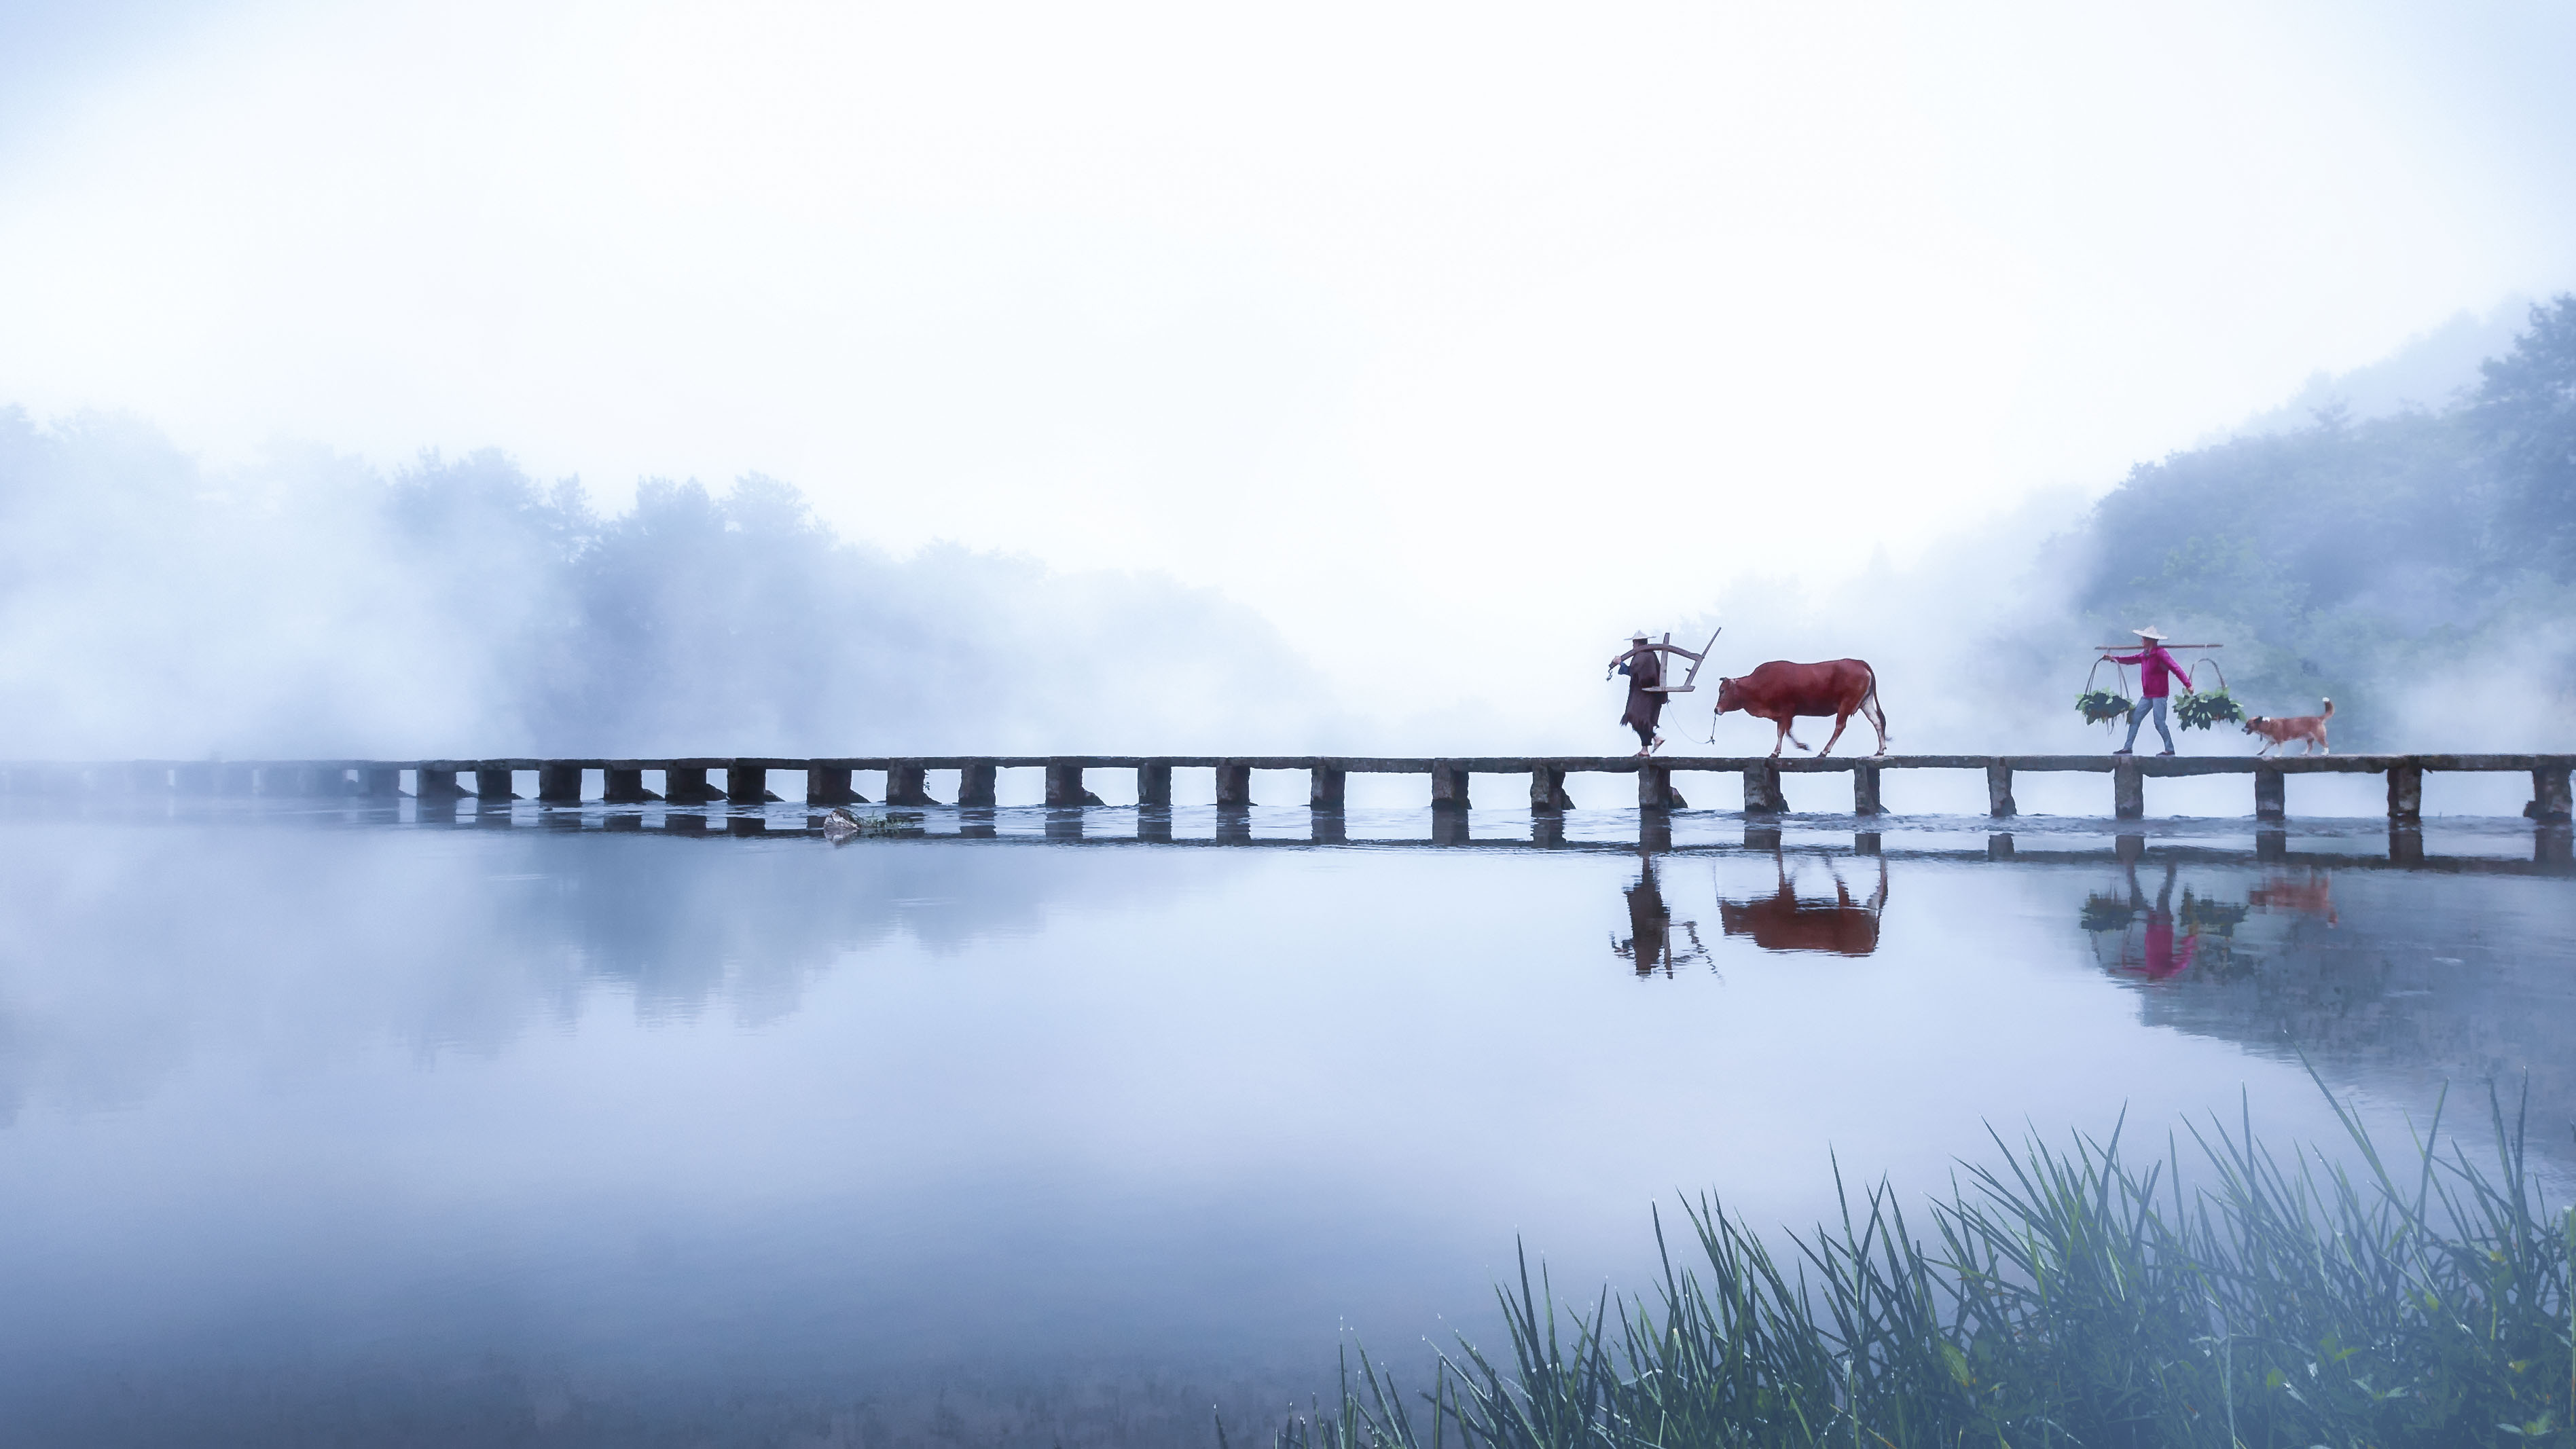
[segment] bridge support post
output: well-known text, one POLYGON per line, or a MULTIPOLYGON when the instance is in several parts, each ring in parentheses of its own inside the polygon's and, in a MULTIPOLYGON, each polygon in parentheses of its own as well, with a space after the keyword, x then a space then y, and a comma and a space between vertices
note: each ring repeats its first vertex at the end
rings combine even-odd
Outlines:
POLYGON ((1310 768, 1310 810, 1318 812, 1340 812, 1345 808, 1346 790, 1346 772, 1341 768, 1324 765, 1317 765, 1310 768))
POLYGON ((1787 807, 1781 782, 1779 766, 1776 762, 1765 760, 1743 770, 1744 813, 1751 815, 1773 815, 1786 813, 1787 807))
POLYGON ((964 808, 991 809, 996 807, 998 765, 989 760, 974 760, 961 765, 957 804, 964 808))
POLYGON ((416 767, 415 798, 425 801, 453 801, 463 794, 457 783, 457 769, 424 764, 416 767))
POLYGON ((1990 818, 2012 818, 2017 816, 2017 802, 2014 795, 2014 770, 2008 763, 1992 762, 1986 766, 1990 818))
POLYGON ((1853 771, 1854 804, 1853 813, 1857 816, 1876 816, 1883 813, 1881 786, 1882 767, 1874 763, 1857 763, 1853 771))
POLYGON ((938 804, 926 791, 926 766, 918 760, 898 760, 888 763, 886 804, 900 806, 926 806, 938 804))
POLYGON ((1431 804, 1433 809, 1463 811, 1470 807, 1470 773, 1453 761, 1435 760, 1432 764, 1432 792, 1431 804))
POLYGON ((1686 803, 1672 782, 1670 769, 1661 763, 1649 760, 1640 764, 1638 772, 1638 806, 1641 811, 1654 812, 1686 807, 1686 803))
POLYGON ((504 803, 517 799, 513 791, 513 772, 508 768, 490 768, 479 766, 473 772, 476 784, 474 793, 479 801, 504 803))
POLYGON ((1533 768, 1530 786, 1530 809, 1535 814, 1559 814, 1574 807, 1564 787, 1565 771, 1563 767, 1540 765, 1533 768))
POLYGON ((806 804, 825 806, 866 803, 851 787, 851 768, 847 766, 831 766, 809 760, 806 771, 806 804))
POLYGON ((2258 764, 2253 773, 2254 811, 2257 820, 2276 822, 2286 819, 2286 777, 2284 772, 2273 766, 2258 764))
POLYGON ((188 795, 206 795, 214 793, 216 772, 213 766, 192 764, 177 767, 173 772, 175 792, 188 795))
POLYGON ((1216 806, 1222 810, 1237 810, 1248 809, 1252 803, 1250 796, 1250 766, 1238 763, 1226 762, 1215 766, 1216 790, 1216 806))
POLYGON ((580 801, 584 771, 580 765, 557 762, 547 762, 540 765, 538 772, 538 801, 551 804, 576 804, 580 801))
POLYGON ((1056 808, 1073 808, 1102 805, 1102 801, 1084 787, 1084 766, 1064 760, 1052 760, 1045 766, 1045 805, 1056 808))
POLYGON ((706 804, 723 797, 707 783, 707 766, 672 764, 665 766, 665 797, 668 803, 686 805, 706 804))
POLYGON ((2576 813, 2576 800, 2571 800, 2571 771, 2566 765, 2536 767, 2532 770, 2534 798, 2525 811, 2527 817, 2544 824, 2565 824, 2570 822, 2572 813, 2576 813))
POLYGON ((2113 771, 2115 817, 2124 820, 2140 819, 2144 815, 2143 774, 2138 761, 2131 756, 2115 759, 2113 771))
MULTIPOLYGON (((227 796, 248 796, 255 793, 256 769, 246 766, 219 766, 216 770, 218 781, 218 793, 227 796)), ((13 772, 13 787, 22 793, 29 788, 21 777, 28 772, 13 772)))
POLYGON ((2387 773, 2388 816, 2392 822, 2416 823, 2421 819, 2421 795, 2423 771, 2421 764, 2410 757, 2390 763, 2387 773))
POLYGON ((603 769, 603 802, 614 804, 635 804, 661 800, 661 796, 644 788, 642 767, 611 764, 603 769))
POLYGON ((736 759, 727 766, 727 799, 734 804, 779 803, 781 798, 768 789, 766 781, 767 767, 736 759))
POLYGON ((1171 767, 1168 763, 1146 762, 1137 766, 1137 791, 1139 807, 1167 809, 1171 806, 1171 767))
POLYGON ((386 799, 399 797, 400 769, 391 767, 371 766, 360 770, 361 793, 369 798, 386 799))

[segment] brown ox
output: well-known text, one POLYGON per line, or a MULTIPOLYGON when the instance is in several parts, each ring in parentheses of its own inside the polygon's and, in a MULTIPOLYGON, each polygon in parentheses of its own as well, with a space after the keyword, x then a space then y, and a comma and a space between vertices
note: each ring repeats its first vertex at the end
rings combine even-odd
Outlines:
POLYGON ((1719 906, 1724 933, 1728 936, 1748 936, 1760 949, 1776 952, 1811 952, 1860 956, 1872 954, 1879 943, 1882 913, 1887 899, 1887 868, 1882 858, 1877 890, 1866 904, 1855 900, 1845 882, 1836 876, 1833 901, 1806 901, 1798 898, 1783 866, 1775 894, 1740 902, 1721 900, 1719 906))
POLYGON ((1777 724, 1780 733, 1771 755, 1779 756, 1781 740, 1807 750, 1791 733, 1794 718, 1834 716, 1836 727, 1820 754, 1828 753, 1855 712, 1872 724, 1878 735, 1877 755, 1885 755, 1888 743, 1886 717, 1877 696, 1874 670, 1863 660, 1843 659, 1821 663, 1766 662, 1746 676, 1721 679, 1715 709, 1718 716, 1737 709, 1777 724))

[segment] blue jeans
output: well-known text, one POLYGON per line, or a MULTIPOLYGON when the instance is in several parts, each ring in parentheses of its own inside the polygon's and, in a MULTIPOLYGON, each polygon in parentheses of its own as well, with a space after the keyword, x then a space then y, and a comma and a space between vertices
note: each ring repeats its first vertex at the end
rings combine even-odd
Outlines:
POLYGON ((2169 700, 2165 697, 2143 698, 2133 707, 2129 715, 2128 736, 2122 747, 2123 753, 2134 748, 2141 722, 2152 713, 2155 727, 2164 744, 2166 753, 2172 753, 2175 746, 2167 725, 2169 700))

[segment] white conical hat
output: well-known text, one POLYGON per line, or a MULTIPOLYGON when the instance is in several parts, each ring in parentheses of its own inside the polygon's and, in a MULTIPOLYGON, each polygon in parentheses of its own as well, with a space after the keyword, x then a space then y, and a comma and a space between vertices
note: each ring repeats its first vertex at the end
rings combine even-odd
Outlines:
POLYGON ((1644 629, 1638 629, 1632 633, 1631 638, 1636 641, 1644 641, 1649 639, 1649 635, 1644 629))
POLYGON ((2132 631, 2140 637, 2160 642, 2169 637, 2150 625, 2132 631))

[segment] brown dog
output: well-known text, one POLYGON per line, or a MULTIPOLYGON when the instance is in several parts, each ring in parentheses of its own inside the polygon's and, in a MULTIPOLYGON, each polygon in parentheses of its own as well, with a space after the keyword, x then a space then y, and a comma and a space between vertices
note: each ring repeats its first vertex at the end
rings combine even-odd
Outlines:
POLYGON ((2268 741, 2258 752, 2258 757, 2294 740, 2305 740, 2309 747, 2305 753, 2327 752, 2327 722, 2335 712, 2332 700, 2327 698, 2321 715, 2302 717, 2274 717, 2252 716, 2243 723, 2244 733, 2262 735, 2268 741))

